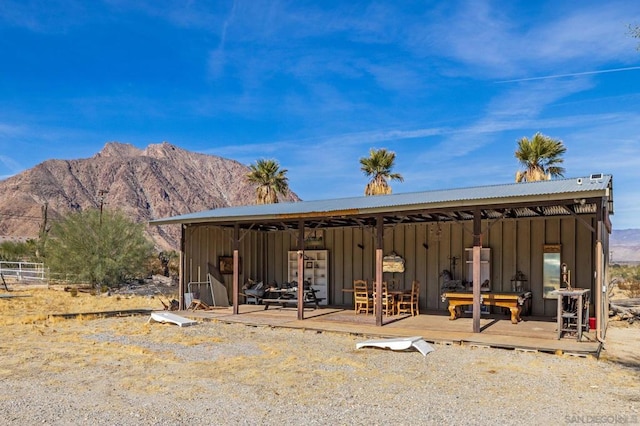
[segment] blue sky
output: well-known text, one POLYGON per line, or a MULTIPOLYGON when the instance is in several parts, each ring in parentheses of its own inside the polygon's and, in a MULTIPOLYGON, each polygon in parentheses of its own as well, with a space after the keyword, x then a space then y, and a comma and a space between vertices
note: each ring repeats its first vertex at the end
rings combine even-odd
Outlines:
POLYGON ((518 165, 514 153, 518 139, 540 132, 563 141, 567 148, 564 164, 567 178, 603 172, 614 175, 615 229, 640 228, 640 40, 629 36, 628 24, 640 25, 640 2, 630 1, 320 1, 167 1, 155 0, 60 1, 2 0, 0 7, 0 177, 5 178, 49 159, 89 158, 110 141, 128 142, 140 148, 165 141, 189 150, 232 158, 248 165, 259 158, 275 158, 287 169, 291 188, 305 200, 362 195, 367 179, 359 170, 359 160, 372 148, 387 148, 397 153, 396 171, 404 176, 404 183, 392 182, 394 193, 513 182, 518 165))

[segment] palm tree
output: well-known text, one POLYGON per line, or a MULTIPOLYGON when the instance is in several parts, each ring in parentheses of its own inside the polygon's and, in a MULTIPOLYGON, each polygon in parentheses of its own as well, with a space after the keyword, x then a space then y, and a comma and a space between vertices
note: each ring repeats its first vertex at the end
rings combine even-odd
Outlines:
POLYGON ((516 182, 531 181, 549 180, 553 177, 563 176, 565 169, 559 165, 563 162, 562 155, 566 152, 566 148, 563 144, 561 140, 557 140, 537 132, 530 141, 526 136, 518 141, 518 148, 515 153, 515 156, 525 170, 516 172, 516 182))
POLYGON ((288 170, 284 169, 280 169, 279 163, 275 160, 259 159, 256 163, 249 166, 251 171, 246 177, 248 181, 257 185, 256 192, 257 200, 257 204, 269 204, 278 203, 278 194, 286 195, 289 190, 286 174, 288 170))
POLYGON ((397 173, 391 173, 392 168, 394 167, 395 153, 382 148, 383 149, 370 149, 369 157, 360 158, 361 170, 367 177, 371 177, 371 181, 365 186, 365 195, 370 195, 391 194, 392 190, 387 181, 392 180, 404 181, 403 177, 397 173))

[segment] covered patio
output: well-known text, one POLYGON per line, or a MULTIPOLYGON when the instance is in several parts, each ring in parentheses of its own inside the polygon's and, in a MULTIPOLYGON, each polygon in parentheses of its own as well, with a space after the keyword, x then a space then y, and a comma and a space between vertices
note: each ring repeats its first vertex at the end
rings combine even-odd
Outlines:
POLYGON ((423 336, 429 340, 482 343, 488 338, 495 345, 519 341, 514 347, 567 351, 557 345, 581 345, 594 354, 605 336, 608 307, 607 294, 608 244, 611 227, 609 215, 613 213, 613 187, 611 175, 595 174, 587 177, 390 195, 223 208, 154 220, 151 225, 181 224, 180 306, 185 309, 184 297, 190 282, 203 282, 210 274, 222 272, 219 277, 228 292, 232 307, 228 310, 189 314, 221 317, 234 322, 254 321, 268 326, 272 320, 307 329, 332 330, 343 326, 358 334, 386 335, 392 332, 423 336), (595 332, 584 333, 582 341, 555 338, 557 300, 552 291, 568 284, 588 290, 591 296, 588 315, 595 319, 595 332), (481 310, 482 286, 488 284, 489 292, 509 292, 516 276, 522 276, 531 296, 532 316, 519 323, 491 317, 500 314, 500 309, 481 310), (408 288, 414 280, 420 284, 420 312, 434 313, 392 321, 382 315, 380 294, 383 282, 393 282, 400 288, 408 288), (263 306, 245 305, 240 287, 250 279, 270 286, 297 285, 297 298, 292 308, 264 310, 263 306), (446 270, 472 294, 471 314, 449 322, 447 301, 443 300, 442 273, 446 270), (344 306, 353 306, 353 295, 347 292, 359 278, 374 284, 376 314, 358 318, 344 306), (323 292, 324 306, 316 310, 306 308, 303 299, 305 284, 309 271, 319 271, 318 280, 306 284, 323 292), (404 265, 401 273, 384 271, 383 259, 390 255, 402 259, 404 265), (549 274, 547 251, 553 255, 554 268, 549 274), (560 271, 561 262, 570 277, 560 271), (545 337, 533 337, 542 332, 545 337))

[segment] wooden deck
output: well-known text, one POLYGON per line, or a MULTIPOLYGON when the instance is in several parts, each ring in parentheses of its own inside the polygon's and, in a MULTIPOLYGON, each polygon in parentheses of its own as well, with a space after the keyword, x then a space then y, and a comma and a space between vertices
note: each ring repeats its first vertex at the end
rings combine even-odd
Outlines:
POLYGON ((389 317, 383 317, 383 327, 376 327, 374 315, 355 314, 352 308, 330 307, 322 307, 318 309, 306 308, 304 312, 305 319, 301 321, 297 320, 297 307, 280 308, 275 306, 266 311, 262 305, 241 305, 237 316, 232 314, 232 308, 215 308, 210 310, 182 311, 176 313, 189 318, 203 320, 215 320, 227 323, 241 323, 254 326, 265 326, 346 333, 371 338, 406 337, 419 335, 429 342, 444 344, 454 344, 573 355, 598 357, 602 346, 596 339, 593 332, 583 333, 583 339, 579 342, 573 337, 565 337, 557 340, 556 321, 551 318, 523 317, 523 321, 517 324, 512 324, 509 315, 490 315, 481 317, 481 333, 472 333, 472 320, 470 315, 451 321, 447 312, 435 312, 416 316, 400 315, 389 317))

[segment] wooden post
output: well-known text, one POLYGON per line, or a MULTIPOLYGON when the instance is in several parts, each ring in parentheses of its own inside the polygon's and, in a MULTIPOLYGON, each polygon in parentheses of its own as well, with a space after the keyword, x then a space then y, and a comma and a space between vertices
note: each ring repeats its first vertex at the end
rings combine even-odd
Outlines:
POLYGON ((185 291, 185 252, 185 236, 186 228, 184 224, 181 224, 180 254, 179 263, 179 295, 178 299, 179 303, 179 309, 185 309, 184 293, 185 291))
POLYGON ((297 297, 298 301, 297 318, 299 320, 304 320, 304 278, 305 280, 304 271, 304 220, 300 220, 298 224, 298 266, 298 292, 297 297))
POLYGON ((376 326, 382 326, 382 291, 383 269, 382 265, 383 261, 383 248, 384 226, 384 219, 382 215, 378 215, 376 219, 376 247, 375 254, 376 252, 375 267, 375 298, 374 302, 376 315, 376 326))
POLYGON ((233 293, 232 297, 233 309, 233 314, 236 315, 239 313, 239 271, 239 225, 235 223, 234 229, 233 252, 233 274, 232 283, 233 293))
POLYGON ((480 301, 481 293, 481 249, 482 245, 481 224, 481 217, 479 208, 474 210, 473 227, 474 242, 473 251, 473 332, 479 334, 480 330, 481 305, 480 301))
POLYGON ((603 313, 605 312, 605 308, 603 305, 603 298, 602 296, 604 285, 602 266, 604 260, 603 255, 602 237, 603 231, 603 218, 602 203, 600 202, 596 203, 597 208, 596 217, 596 233, 595 260, 596 264, 595 273, 595 307, 594 309, 596 317, 596 339, 603 339, 603 313))

